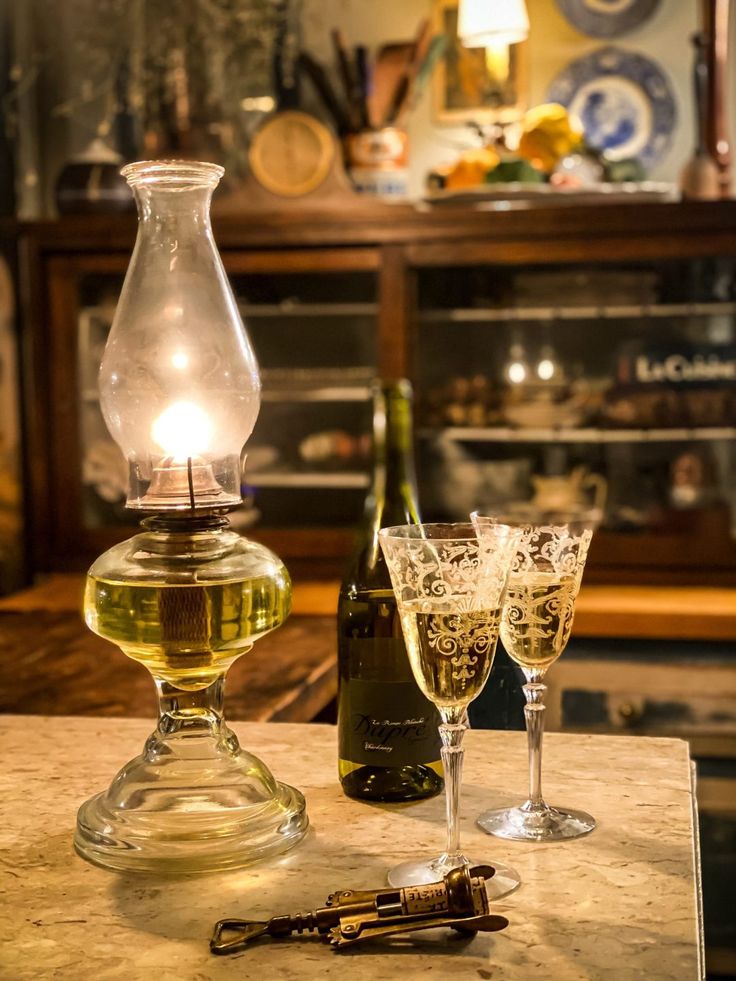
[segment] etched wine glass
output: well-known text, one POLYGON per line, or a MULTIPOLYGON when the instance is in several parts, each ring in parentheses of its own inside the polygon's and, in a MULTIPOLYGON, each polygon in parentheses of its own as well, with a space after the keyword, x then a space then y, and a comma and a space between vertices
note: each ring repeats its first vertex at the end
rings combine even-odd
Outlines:
MULTIPOLYGON (((541 786, 541 767, 546 685, 542 682, 548 669, 562 654, 570 638, 577 598, 595 522, 593 518, 541 525, 529 525, 522 528, 510 576, 501 618, 500 635, 506 652, 521 668, 526 679, 523 689, 526 700, 525 712, 529 751, 530 791, 528 800, 519 806, 485 811, 477 819, 478 826, 494 836, 518 840, 551 841, 578 837, 592 831, 596 825, 594 818, 582 811, 552 807, 544 801, 541 786)), ((481 540, 495 541, 496 519, 473 512, 471 518, 481 540)))
MULTIPOLYGON (((379 533, 397 601, 406 646, 414 678, 422 691, 438 708, 441 718, 440 731, 446 791, 447 829, 447 849, 437 858, 404 862, 389 871, 388 882, 395 887, 435 882, 455 867, 475 864, 461 852, 458 817, 463 756, 463 737, 467 727, 467 706, 481 693, 490 673, 498 639, 500 616, 509 573, 518 542, 519 529, 497 524, 480 539, 470 523, 458 524, 420 524, 383 528, 379 533)), ((512 868, 490 861, 496 872, 488 884, 491 899, 506 895, 519 885, 519 876, 512 868)))

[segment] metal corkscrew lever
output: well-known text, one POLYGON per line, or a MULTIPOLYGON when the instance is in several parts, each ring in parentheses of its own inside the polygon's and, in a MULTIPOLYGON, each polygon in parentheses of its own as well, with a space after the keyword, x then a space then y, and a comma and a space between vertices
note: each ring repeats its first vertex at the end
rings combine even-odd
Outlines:
POLYGON ((330 894, 324 907, 309 912, 274 916, 267 921, 223 919, 216 924, 210 944, 212 953, 221 955, 235 953, 262 937, 283 939, 294 933, 315 932, 336 948, 343 948, 363 940, 419 930, 446 926, 468 935, 501 930, 509 924, 507 918, 490 913, 485 881, 496 872, 491 866, 480 866, 470 869, 466 866, 450 871, 441 881, 424 885, 366 891, 344 890, 330 894))

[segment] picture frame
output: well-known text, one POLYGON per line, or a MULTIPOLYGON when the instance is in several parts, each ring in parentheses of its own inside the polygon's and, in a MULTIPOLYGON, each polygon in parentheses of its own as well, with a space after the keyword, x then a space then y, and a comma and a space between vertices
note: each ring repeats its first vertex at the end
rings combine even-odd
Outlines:
POLYGON ((457 34, 458 0, 435 0, 433 17, 435 32, 447 35, 448 43, 445 54, 435 70, 433 80, 433 121, 440 125, 460 125, 471 122, 486 123, 510 123, 518 120, 527 109, 527 41, 508 46, 508 73, 505 79, 496 78, 491 72, 484 48, 465 48, 457 34))

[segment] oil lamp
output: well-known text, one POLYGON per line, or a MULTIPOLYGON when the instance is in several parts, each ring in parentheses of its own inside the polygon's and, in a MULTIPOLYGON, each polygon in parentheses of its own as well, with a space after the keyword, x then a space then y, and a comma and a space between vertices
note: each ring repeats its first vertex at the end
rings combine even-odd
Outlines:
POLYGON ((242 748, 222 717, 225 671, 260 638, 288 617, 291 592, 289 574, 280 559, 262 545, 244 539, 229 529, 225 513, 240 503, 240 455, 260 409, 259 369, 213 239, 209 218, 210 198, 224 170, 214 164, 182 161, 132 163, 121 171, 134 191, 139 211, 138 236, 99 372, 103 417, 129 464, 128 506, 144 515, 143 532, 103 554, 88 571, 84 610, 88 627, 146 666, 156 682, 161 715, 141 754, 123 767, 107 790, 84 803, 78 813, 75 846, 84 859, 122 871, 203 872, 237 868, 289 849, 304 836, 308 823, 303 795, 275 779, 262 761, 242 748))

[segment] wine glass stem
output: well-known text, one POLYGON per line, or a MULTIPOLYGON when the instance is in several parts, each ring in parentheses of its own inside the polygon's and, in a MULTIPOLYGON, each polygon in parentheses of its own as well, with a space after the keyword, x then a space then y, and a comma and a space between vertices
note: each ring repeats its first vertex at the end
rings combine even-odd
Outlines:
POLYGON ((542 796, 541 775, 542 763, 542 747, 545 717, 545 707, 544 702, 547 686, 538 681, 533 680, 522 686, 527 703, 524 710, 525 714, 528 740, 530 785, 529 804, 536 808, 542 808, 546 806, 542 796))
POLYGON ((464 754, 462 746, 463 738, 467 727, 463 721, 451 722, 444 719, 439 728, 442 745, 441 754, 444 770, 446 797, 447 827, 447 838, 446 859, 449 865, 453 860, 462 865, 463 857, 460 849, 459 812, 460 792, 464 754))

